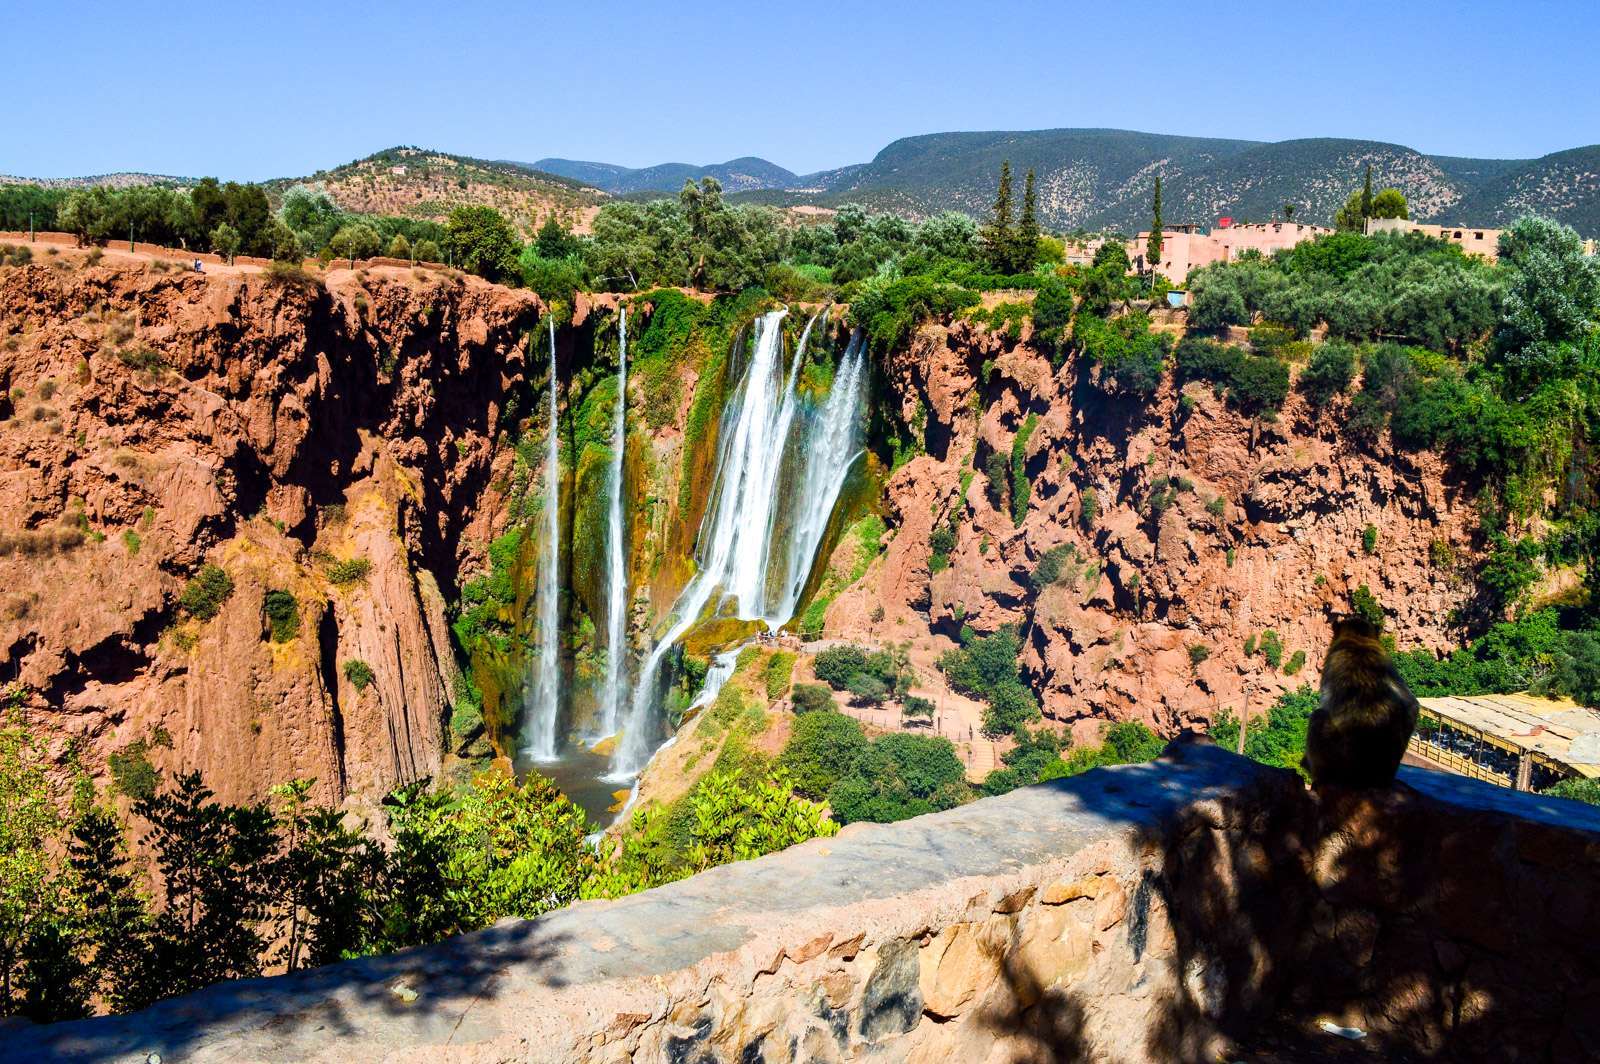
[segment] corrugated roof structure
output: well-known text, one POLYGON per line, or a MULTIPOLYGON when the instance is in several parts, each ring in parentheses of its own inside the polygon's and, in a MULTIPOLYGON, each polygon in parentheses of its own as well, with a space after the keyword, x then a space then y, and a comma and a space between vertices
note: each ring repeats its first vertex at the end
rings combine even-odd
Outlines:
POLYGON ((1484 739, 1515 755, 1525 751, 1564 774, 1600 778, 1600 713, 1567 699, 1548 698, 1525 693, 1495 695, 1426 697, 1418 699, 1424 713, 1450 724, 1479 731, 1484 739))

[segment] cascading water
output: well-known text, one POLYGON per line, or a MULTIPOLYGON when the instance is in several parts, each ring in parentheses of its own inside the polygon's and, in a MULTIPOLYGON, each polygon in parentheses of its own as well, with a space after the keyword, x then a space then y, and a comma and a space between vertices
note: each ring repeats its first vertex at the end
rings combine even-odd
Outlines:
POLYGON ((662 666, 675 645, 716 599, 723 615, 766 621, 771 628, 784 623, 792 613, 850 465, 860 445, 864 357, 854 337, 827 401, 813 412, 796 385, 815 316, 806 325, 787 376, 782 361, 782 310, 766 314, 755 323, 750 362, 724 409, 722 440, 710 500, 697 542, 700 567, 672 607, 668 628, 642 664, 613 762, 613 776, 623 778, 637 773, 648 759, 659 724, 654 720, 662 666), (785 549, 773 551, 780 529, 789 536, 785 549))
POLYGON ((560 481, 557 394, 558 385, 554 317, 549 318, 549 400, 544 499, 545 534, 541 549, 537 593, 539 598, 537 671, 531 686, 531 706, 525 752, 535 762, 555 760, 559 754, 558 731, 560 712, 559 602, 561 593, 560 564, 560 481))
POLYGON ((619 346, 618 397, 613 415, 611 455, 607 487, 610 494, 607 535, 608 592, 606 610, 607 639, 606 646, 606 670, 599 711, 598 733, 601 737, 614 735, 620 718, 624 687, 624 666, 628 597, 623 495, 624 460, 626 445, 627 369, 627 309, 622 306, 619 319, 619 346))
POLYGON ((795 520, 788 537, 786 563, 779 578, 777 607, 768 614, 782 624, 793 616, 849 470, 863 454, 861 420, 868 379, 864 344, 859 330, 853 333, 835 375, 833 386, 817 415, 804 447, 804 465, 794 497, 795 520))

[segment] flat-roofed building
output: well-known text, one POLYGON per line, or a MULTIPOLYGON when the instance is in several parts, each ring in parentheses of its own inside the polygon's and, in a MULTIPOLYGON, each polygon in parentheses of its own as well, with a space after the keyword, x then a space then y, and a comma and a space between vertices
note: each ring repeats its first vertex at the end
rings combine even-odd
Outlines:
MULTIPOLYGON (((1267 255, 1294 247, 1298 243, 1334 232, 1330 227, 1287 221, 1235 224, 1225 217, 1208 233, 1201 233, 1196 225, 1163 227, 1162 262, 1155 264, 1156 270, 1176 284, 1182 284, 1192 270, 1215 263, 1233 261, 1248 250, 1267 255)), ((1150 235, 1150 231, 1142 231, 1130 244, 1128 250, 1135 272, 1148 268, 1144 258, 1150 235)))
POLYGON ((1502 230, 1475 226, 1425 224, 1404 219, 1384 218, 1367 219, 1364 232, 1369 236, 1386 233, 1417 233, 1456 244, 1469 254, 1479 255, 1491 261, 1496 261, 1498 252, 1498 243, 1502 230))
POLYGON ((1412 758, 1427 765, 1520 790, 1542 790, 1568 777, 1600 778, 1600 713, 1567 699, 1548 698, 1525 693, 1420 698, 1421 713, 1408 750, 1412 758))

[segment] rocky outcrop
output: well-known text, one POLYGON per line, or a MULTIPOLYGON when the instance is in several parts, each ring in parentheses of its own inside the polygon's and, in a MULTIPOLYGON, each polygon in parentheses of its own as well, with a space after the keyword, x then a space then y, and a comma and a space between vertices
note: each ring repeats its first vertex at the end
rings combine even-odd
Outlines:
POLYGON ((1138 719, 1169 735, 1227 709, 1263 711, 1278 692, 1315 680, 1328 637, 1327 614, 1348 609, 1352 591, 1365 583, 1386 609, 1399 646, 1451 647, 1450 614, 1470 593, 1469 566, 1474 559, 1472 493, 1434 456, 1358 447, 1341 432, 1342 400, 1315 410, 1294 392, 1275 421, 1252 421, 1235 412, 1201 382, 1178 389, 1169 377, 1149 400, 1110 395, 1094 384, 1094 371, 1069 355, 1058 367, 1029 341, 961 321, 923 327, 908 347, 887 357, 888 395, 902 423, 920 431, 925 452, 894 472, 885 501, 893 536, 883 561, 829 611, 828 635, 866 638, 871 612, 882 603, 897 639, 948 641, 965 624, 981 635, 1005 625, 1020 625, 1025 643, 1023 666, 1049 717, 1089 730, 1100 719, 1138 719), (1031 424, 1020 458, 1031 493, 1021 524, 1013 523, 1007 482, 992 491, 986 471, 992 454, 1011 464, 1015 440, 1031 424), (958 529, 946 569, 932 573, 930 536, 949 521, 958 529), (1032 577, 1047 550, 1069 547, 1061 578, 1038 587, 1032 577), (1272 629, 1284 648, 1278 668, 1245 650, 1272 629), (1369 553, 1362 539, 1369 524, 1377 537, 1369 553))
POLYGON ((223 985, 128 1016, 4 1032, 0 1060, 139 1059, 152 1052, 187 1061, 323 1060, 624 1061, 1166 1061, 1344 1059, 1322 1022, 1362 1029, 1374 1059, 1587 1060, 1600 1051, 1599 969, 1591 944, 1600 928, 1600 816, 1587 807, 1410 768, 1392 791, 1314 797, 1294 777, 1202 744, 1176 743, 1159 762, 1089 773, 892 825, 864 825, 758 860, 736 863, 618 901, 583 903, 530 922, 511 921, 431 947, 270 979, 223 985))
POLYGON ((505 404, 524 380, 524 335, 541 314, 536 298, 444 271, 377 268, 310 279, 223 271, 201 276, 130 259, 97 264, 70 253, 45 264, 0 270, 0 382, 6 395, 0 442, 0 683, 18 685, 36 728, 102 778, 111 754, 135 752, 163 770, 199 769, 224 799, 263 797, 268 787, 296 776, 316 777, 324 801, 374 794, 441 769, 454 670, 442 608, 498 523, 510 456, 499 425, 505 404), (176 601, 187 581, 206 561, 224 566, 234 587, 213 618, 188 618, 176 601), (300 624, 290 639, 268 639, 263 600, 274 589, 295 596, 300 624))

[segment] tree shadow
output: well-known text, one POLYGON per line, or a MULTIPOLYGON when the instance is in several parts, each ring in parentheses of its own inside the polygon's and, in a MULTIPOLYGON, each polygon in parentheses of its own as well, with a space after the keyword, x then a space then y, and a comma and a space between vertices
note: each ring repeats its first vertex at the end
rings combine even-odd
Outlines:
POLYGON ((152 1052, 171 1062, 201 1051, 242 1058, 299 1059, 325 1050, 334 1039, 351 1039, 356 1056, 422 1045, 477 1041, 489 1034, 473 1018, 474 1006, 512 990, 523 991, 564 987, 563 960, 571 935, 549 931, 541 921, 505 920, 495 926, 394 954, 350 960, 288 975, 220 983, 132 1014, 10 1030, 0 1036, 0 1062, 82 1062, 144 1060, 152 1052))

